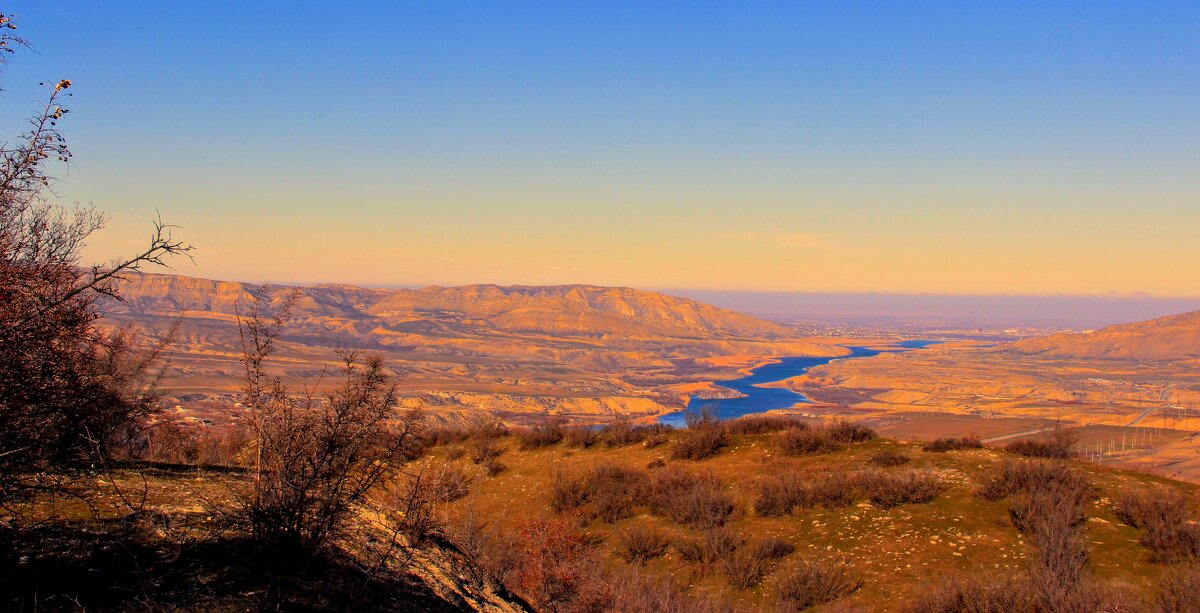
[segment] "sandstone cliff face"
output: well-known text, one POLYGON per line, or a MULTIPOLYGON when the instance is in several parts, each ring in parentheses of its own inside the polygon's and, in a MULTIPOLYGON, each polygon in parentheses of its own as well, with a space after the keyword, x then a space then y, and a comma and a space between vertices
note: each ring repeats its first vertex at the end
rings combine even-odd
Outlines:
POLYGON ((1142 322, 1116 325, 1086 333, 1064 333, 1012 343, 1006 347, 1013 352, 1061 357, 1122 359, 1126 360, 1165 361, 1200 358, 1200 311, 1196 311, 1142 322))

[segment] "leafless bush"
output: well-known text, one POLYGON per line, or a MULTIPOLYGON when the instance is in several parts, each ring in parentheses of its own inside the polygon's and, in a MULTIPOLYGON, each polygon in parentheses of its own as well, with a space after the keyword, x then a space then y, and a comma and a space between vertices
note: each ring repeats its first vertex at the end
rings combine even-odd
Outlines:
MULTIPOLYGON (((104 299, 119 299, 117 282, 150 266, 160 266, 177 256, 187 256, 191 248, 171 238, 172 226, 157 222, 148 244, 136 255, 102 266, 81 266, 81 251, 93 233, 105 226, 105 216, 92 207, 62 206, 53 191, 55 163, 66 169, 72 156, 58 125, 67 118, 70 80, 50 85, 45 104, 30 118, 28 131, 0 144, 0 498, 19 496, 41 474, 87 463, 102 464, 121 440, 159 410, 155 389, 162 370, 161 353, 169 338, 158 341, 135 336, 128 328, 108 332, 97 325, 104 299)), ((11 52, 16 41, 10 14, 0 14, 0 51, 11 52)))
POLYGON ((1029 440, 1017 441, 1006 446, 1006 451, 1028 457, 1054 459, 1068 459, 1075 455, 1078 438, 1077 433, 1058 424, 1050 437, 1042 440, 1029 440))
POLYGON ((1014 576, 992 577, 972 575, 951 577, 938 583, 935 587, 917 593, 905 609, 905 613, 1034 613, 1036 602, 1025 579, 1014 576))
POLYGON ((940 453, 968 449, 978 449, 984 447, 981 440, 975 433, 970 435, 961 437, 949 437, 939 438, 925 444, 922 448, 923 451, 940 453))
POLYGON ((649 489, 649 505, 652 512, 695 528, 706 529, 720 527, 730 520, 736 511, 736 504, 722 489, 720 481, 712 474, 694 474, 685 472, 673 466, 668 466, 652 472, 649 489))
POLYGON ((669 442, 669 436, 666 434, 656 434, 647 437, 643 444, 646 449, 653 449, 669 442))
POLYGON ((598 519, 610 523, 633 516, 634 507, 641 505, 647 496, 650 480, 644 471, 629 468, 609 463, 602 463, 593 467, 578 477, 570 477, 558 472, 550 492, 550 506, 557 512, 576 512, 590 519, 598 519))
POLYGON ((791 428, 804 428, 808 426, 797 417, 765 415, 747 415, 723 423, 726 432, 732 435, 758 435, 772 433, 791 428))
POLYGON ((576 427, 567 429, 564 434, 565 443, 568 447, 584 449, 589 448, 597 444, 600 440, 600 435, 597 430, 585 427, 576 427))
POLYGON ((902 504, 911 504, 932 502, 946 487, 933 472, 912 470, 898 473, 876 471, 863 472, 859 478, 860 486, 873 504, 885 509, 889 509, 902 504))
POLYGON ((1085 611, 1101 602, 1111 601, 1115 594, 1091 581, 1086 572, 1088 553, 1087 542, 1081 528, 1087 507, 1094 495, 1093 487, 1083 474, 1059 460, 1038 460, 1018 462, 1006 461, 998 474, 985 483, 980 493, 991 500, 1008 496, 1012 521, 1019 530, 1031 535, 1037 552, 1030 566, 1029 589, 1040 605, 1056 611, 1085 611))
POLYGON ((249 429, 238 427, 206 427, 194 426, 171 421, 163 421, 144 429, 136 441, 132 441, 128 452, 130 456, 142 460, 175 464, 196 464, 210 466, 248 466, 252 452, 250 448, 253 437, 249 429))
POLYGON ((486 526, 472 509, 448 515, 443 526, 443 534, 454 550, 458 552, 462 559, 469 584, 477 589, 483 587, 489 578, 502 576, 503 572, 493 561, 495 547, 486 530, 486 526))
POLYGON ((563 420, 556 418, 547 418, 532 426, 521 430, 517 434, 521 449, 528 450, 557 444, 563 440, 564 436, 563 420))
POLYGON ((891 467, 903 465, 911 462, 911 458, 907 455, 893 450, 885 450, 876 453, 871 456, 868 461, 875 466, 886 467, 891 467))
POLYGON ((730 444, 729 437, 720 421, 709 412, 689 412, 686 416, 688 428, 677 435, 670 457, 676 459, 699 460, 714 456, 730 444))
POLYGON ((649 521, 634 523, 617 532, 616 537, 616 554, 627 562, 643 564, 648 560, 659 557, 665 554, 670 543, 669 538, 649 521))
POLYGON ((791 554, 795 551, 795 546, 785 540, 773 537, 768 537, 757 541, 753 546, 759 555, 767 558, 776 560, 781 559, 791 554))
POLYGON ((1200 611, 1200 570, 1191 565, 1183 565, 1164 572, 1160 584, 1160 590, 1156 600, 1156 608, 1159 613, 1182 613, 1200 611))
POLYGON ((406 545, 419 545, 435 535, 444 533, 444 525, 435 514, 435 505, 461 499, 468 494, 471 479, 459 466, 426 461, 416 468, 401 474, 397 480, 385 486, 379 505, 387 519, 387 527, 394 533, 406 536, 406 545))
POLYGON ((675 542, 675 547, 684 561, 699 565, 703 571, 715 568, 724 560, 730 557, 745 545, 746 539, 725 528, 718 527, 705 530, 700 537, 692 538, 684 538, 675 542))
POLYGON ((767 539, 748 544, 743 544, 730 554, 724 555, 720 560, 719 566, 732 588, 743 590, 758 585, 774 568, 777 561, 793 552, 794 548, 791 544, 779 539, 767 539))
POLYGON ((862 486, 859 474, 845 471, 834 471, 828 473, 824 473, 821 477, 813 480, 806 488, 809 502, 808 506, 821 506, 828 509, 836 509, 849 507, 862 497, 862 486))
POLYGON ((830 435, 825 428, 791 428, 784 430, 775 436, 776 445, 783 454, 794 456, 835 452, 841 447, 830 435))
POLYGON ((589 582, 597 575, 598 565, 594 548, 596 542, 565 519, 538 519, 525 523, 518 531, 518 537, 511 543, 513 568, 506 573, 505 584, 539 611, 558 611, 569 610, 572 604, 586 598, 589 582))
POLYGON ((549 503, 552 510, 559 513, 564 513, 574 511, 582 507, 587 501, 588 492, 586 483, 581 479, 568 476, 559 470, 555 475, 549 491, 549 503))
POLYGON ((644 471, 620 466, 604 462, 594 467, 587 475, 588 500, 593 516, 603 521, 610 523, 633 516, 634 507, 640 505, 647 495, 650 480, 644 471))
POLYGON ((1068 592, 1047 597, 1039 588, 1036 581, 1027 576, 969 576, 956 576, 941 582, 931 589, 916 594, 904 611, 909 613, 1120 613, 1145 610, 1137 597, 1115 587, 1101 584, 1090 579, 1082 580, 1068 592))
POLYGON ((862 494, 861 480, 857 474, 841 471, 816 475, 809 475, 796 471, 786 471, 765 478, 759 482, 754 506, 756 513, 762 516, 776 516, 790 513, 797 509, 807 509, 818 505, 830 509, 843 508, 854 504, 862 494))
POLYGON ((830 438, 836 442, 843 443, 857 443, 869 441, 874 439, 878 436, 874 430, 860 423, 841 420, 837 420, 831 425, 825 426, 830 438))
MULTIPOLYGON (((632 425, 626 420, 621 420, 603 427, 599 431, 600 439, 606 447, 622 447, 642 443, 646 443, 652 438, 660 437, 665 438, 665 434, 671 430, 670 426, 660 424, 648 425, 632 425)), ((653 445, 647 445, 648 449, 653 445)))
POLYGON ((507 469, 507 466, 500 461, 496 455, 486 455, 479 463, 480 466, 489 477, 495 477, 507 469))
POLYGON ((649 576, 641 573, 635 568, 627 568, 620 571, 599 577, 591 585, 591 595, 576 608, 581 611, 606 611, 625 613, 733 613, 733 608, 716 596, 695 596, 682 593, 680 589, 666 578, 649 576))
POLYGON ((823 560, 805 560, 782 573, 775 583, 775 590, 777 602, 780 611, 802 611, 815 606, 835 601, 850 595, 862 586, 862 579, 842 563, 823 560))
POLYGON ((1032 461, 1015 461, 1005 460, 998 474, 993 475, 984 481, 978 493, 987 500, 997 500, 1005 498, 1016 492, 1043 489, 1063 489, 1069 491, 1088 490, 1092 489, 1083 474, 1072 469, 1064 462, 1038 460, 1032 461))
POLYGON ((1151 550, 1151 560, 1158 563, 1173 563, 1200 559, 1200 526, 1189 522, 1185 499, 1182 493, 1173 488, 1159 488, 1150 490, 1123 491, 1117 498, 1115 509, 1118 518, 1141 531, 1140 543, 1151 550))
POLYGON ((247 318, 239 319, 243 337, 244 388, 242 394, 255 440, 253 490, 244 505, 252 537, 259 546, 316 549, 343 527, 352 508, 400 465, 418 456, 424 443, 419 430, 421 415, 414 411, 393 417, 397 393, 379 358, 370 356, 363 363, 355 351, 339 351, 343 364, 340 384, 323 397, 294 398, 279 380, 266 377, 262 365, 272 353, 295 297, 293 293, 272 318, 265 315, 256 299, 247 318))

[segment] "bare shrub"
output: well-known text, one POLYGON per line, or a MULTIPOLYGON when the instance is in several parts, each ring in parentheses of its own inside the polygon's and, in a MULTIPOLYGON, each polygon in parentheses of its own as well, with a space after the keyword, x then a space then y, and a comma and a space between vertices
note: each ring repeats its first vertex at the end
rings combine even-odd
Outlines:
POLYGON ((932 472, 911 470, 898 473, 875 471, 867 472, 860 475, 860 486, 873 504, 885 509, 889 509, 902 504, 912 504, 932 502, 945 488, 940 479, 932 472))
POLYGON ((790 471, 765 477, 757 483, 757 493, 753 505, 755 512, 760 516, 768 517, 789 514, 797 507, 810 506, 810 498, 804 485, 803 478, 798 472, 790 471))
POLYGON ((998 474, 993 475, 984 481, 978 493, 987 500, 997 500, 1005 498, 1016 492, 1041 489, 1090 490, 1091 486, 1083 475, 1062 462, 1050 461, 1015 461, 1005 460, 998 474))
POLYGON ((1083 474, 1061 461, 1051 460, 1016 462, 1006 461, 998 474, 992 477, 980 491, 983 496, 994 500, 1008 496, 1010 516, 1017 529, 1031 536, 1037 553, 1030 566, 1029 588, 1039 605, 1057 611, 1083 611, 1114 598, 1115 593, 1093 583, 1087 574, 1088 546, 1081 527, 1086 518, 1085 512, 1094 494, 1093 487, 1083 474))
POLYGON ((874 465, 884 467, 892 467, 902 465, 911 462, 911 458, 903 453, 891 450, 884 450, 874 454, 869 458, 869 462, 874 465))
POLYGON ((1180 613, 1200 611, 1200 570, 1190 565, 1173 568, 1163 573, 1160 585, 1160 590, 1155 603, 1157 611, 1161 613, 1180 613))
POLYGON ((925 444, 922 448, 923 451, 940 453, 968 449, 978 449, 984 446, 978 435, 970 434, 971 435, 960 437, 949 437, 939 438, 925 444))
MULTIPOLYGON (((384 486, 379 506, 383 510, 385 525, 392 534, 405 536, 405 548, 423 544, 432 537, 444 533, 444 524, 435 514, 435 506, 441 503, 451 502, 465 497, 469 491, 470 477, 458 466, 426 461, 416 468, 400 475, 399 479, 384 486)), ((399 542, 394 537, 388 547, 399 548, 399 542)))
POLYGON ((479 463, 480 466, 489 477, 495 477, 507 469, 507 466, 500 461, 496 455, 486 455, 479 463))
POLYGON ((252 537, 258 546, 316 549, 345 526, 352 507, 401 465, 421 454, 425 442, 420 432, 421 414, 413 410, 395 418, 396 390, 379 357, 371 356, 362 361, 358 352, 346 350, 337 352, 343 361, 340 384, 320 399, 310 394, 294 399, 280 380, 267 377, 262 366, 272 353, 296 296, 293 292, 272 318, 262 312, 258 297, 252 304, 248 318, 238 317, 243 340, 244 388, 242 394, 255 440, 253 491, 244 504, 252 537))
POLYGON ((564 439, 567 447, 584 449, 589 448, 597 444, 600 440, 600 436, 599 432, 593 429, 585 427, 575 427, 564 430, 564 439))
POLYGON ((1028 457, 1054 459, 1067 459, 1075 456, 1078 434, 1072 430, 1064 428, 1061 424, 1057 424, 1053 432, 1049 438, 1040 440, 1027 440, 1017 441, 1007 445, 1005 449, 1009 452, 1028 457))
POLYGON ((626 613, 732 613, 734 609, 721 599, 712 595, 696 596, 685 594, 665 577, 655 577, 643 574, 636 568, 626 568, 620 571, 604 575, 592 584, 592 595, 576 609, 583 611, 608 611, 626 613))
POLYGON ((838 420, 825 428, 830 438, 836 442, 843 443, 859 443, 869 441, 874 439, 878 436, 874 430, 860 423, 842 420, 838 420))
POLYGON ((752 544, 741 544, 735 551, 720 558, 720 568, 732 588, 743 590, 758 585, 774 568, 777 561, 793 552, 795 547, 785 541, 773 538, 758 541, 752 544))
POLYGON ((832 438, 827 430, 823 428, 794 428, 784 430, 775 436, 775 444, 783 454, 792 456, 830 453, 840 449, 840 445, 832 438))
POLYGON ((558 418, 546 418, 534 425, 519 431, 517 434, 521 450, 529 450, 554 445, 562 441, 564 437, 563 419, 558 418))
POLYGON ((647 496, 650 480, 644 471, 620 466, 615 464, 603 463, 594 467, 587 475, 588 500, 593 517, 609 523, 633 516, 634 507, 640 505, 647 496))
POLYGON ((720 421, 712 414, 706 411, 687 413, 686 417, 688 428, 677 435, 670 456, 674 459, 700 460, 714 456, 730 444, 729 437, 720 421))
POLYGON ((907 613, 1034 613, 1036 601, 1025 579, 1014 576, 995 577, 967 575, 951 577, 938 583, 935 587, 917 593, 903 610, 907 613))
POLYGON ((775 583, 776 602, 780 611, 802 611, 812 607, 838 600, 851 594, 861 587, 863 580, 843 563, 823 560, 805 560, 782 573, 775 583))
POLYGON ((836 471, 823 474, 820 478, 812 481, 807 488, 809 499, 809 506, 819 505, 829 509, 845 508, 854 504, 862 495, 861 480, 857 474, 843 471, 836 471))
POLYGON ((650 522, 645 521, 634 523, 617 532, 616 537, 616 554, 626 562, 643 564, 648 560, 659 557, 665 554, 670 543, 669 537, 650 522))
POLYGON ((514 567, 506 573, 505 584, 539 611, 556 611, 568 609, 572 603, 580 599, 589 580, 596 575, 598 566, 594 549, 595 541, 573 526, 568 519, 534 519, 522 525, 518 531, 518 538, 512 543, 514 567))
POLYGON ((477 589, 483 587, 489 579, 504 574, 493 561, 495 547, 486 530, 486 526, 471 509, 462 512, 449 514, 444 522, 442 532, 447 541, 460 556, 464 564, 469 584, 477 589))
POLYGON ((706 529, 720 527, 730 520, 736 511, 736 504, 722 489, 720 481, 712 474, 690 474, 671 465, 652 473, 649 488, 649 505, 652 512, 695 528, 706 529))
POLYGON ((845 508, 855 503, 862 494, 861 480, 857 474, 841 471, 812 475, 807 475, 798 471, 786 471, 767 477, 759 482, 754 505, 755 512, 761 516, 776 516, 790 513, 797 509, 804 509, 819 505, 829 509, 845 508))
POLYGON ((657 434, 647 437, 643 444, 646 449, 653 449, 669 442, 669 436, 666 434, 657 434))
POLYGON ((1036 581, 1027 576, 956 576, 941 582, 931 589, 915 594, 904 613, 1046 613, 1116 613, 1145 610, 1137 597, 1115 587, 1100 584, 1090 579, 1082 580, 1066 593, 1048 596, 1040 590, 1036 581))
POLYGON ((647 496, 650 480, 644 471, 629 468, 609 463, 602 463, 593 467, 578 477, 570 477, 557 473, 549 495, 551 507, 558 512, 576 511, 588 519, 598 519, 610 523, 633 516, 634 507, 641 505, 647 496))
POLYGON ((725 528, 713 528, 704 531, 700 537, 694 538, 686 538, 676 541, 675 547, 684 561, 698 565, 704 570, 712 569, 743 547, 746 539, 725 528))
POLYGON ((757 435, 773 433, 790 428, 804 428, 808 426, 798 417, 765 415, 748 415, 727 421, 723 424, 726 432, 732 435, 757 435))
POLYGON ((568 476, 560 471, 555 473, 554 479, 550 487, 549 496, 549 503, 552 510, 559 513, 565 513, 574 511, 586 504, 588 495, 587 484, 581 479, 568 476))
POLYGON ((1200 527, 1189 522, 1185 499, 1182 493, 1173 488, 1159 488, 1152 490, 1123 491, 1117 498, 1115 509, 1118 518, 1131 526, 1141 530, 1141 544, 1151 550, 1151 560, 1158 563, 1173 563, 1200 559, 1200 527))
POLYGON ((785 540, 773 537, 768 537, 757 541, 753 546, 759 555, 769 559, 776 560, 781 559, 791 554, 795 551, 795 546, 785 540))
POLYGON ((604 426, 599 431, 599 437, 605 447, 622 447, 647 442, 653 437, 661 437, 671 430, 670 426, 659 424, 634 426, 626 420, 620 420, 614 423, 604 426))
MULTIPOLYGON (((98 324, 104 300, 119 299, 117 282, 150 266, 163 266, 175 256, 187 256, 191 248, 171 238, 172 226, 156 222, 150 240, 139 254, 102 266, 83 265, 81 251, 94 233, 105 226, 106 216, 90 206, 63 206, 54 192, 54 163, 67 171, 72 156, 59 125, 68 116, 69 79, 49 85, 45 102, 29 120, 29 130, 0 144, 0 498, 17 496, 47 473, 88 463, 103 464, 116 446, 160 410, 155 389, 162 370, 159 356, 170 339, 139 338, 128 328, 107 331, 98 324)), ((10 52, 23 41, 12 32, 17 27, 8 14, 0 14, 0 52, 10 52)))

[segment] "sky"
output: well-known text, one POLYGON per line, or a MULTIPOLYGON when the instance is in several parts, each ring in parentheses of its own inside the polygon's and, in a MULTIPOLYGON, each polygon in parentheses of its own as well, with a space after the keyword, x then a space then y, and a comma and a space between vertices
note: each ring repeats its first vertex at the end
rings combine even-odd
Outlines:
POLYGON ((725 291, 1200 296, 1200 6, 1195 3, 607 2, 40 2, 6 2, 36 50, 9 57, 0 104, 0 125, 13 135, 41 95, 38 82, 72 79, 71 114, 63 126, 76 157, 55 188, 62 200, 90 203, 109 213, 110 225, 89 243, 87 258, 100 261, 138 249, 157 211, 196 247, 195 261, 177 264, 179 274, 252 281, 417 285, 574 283, 725 291))

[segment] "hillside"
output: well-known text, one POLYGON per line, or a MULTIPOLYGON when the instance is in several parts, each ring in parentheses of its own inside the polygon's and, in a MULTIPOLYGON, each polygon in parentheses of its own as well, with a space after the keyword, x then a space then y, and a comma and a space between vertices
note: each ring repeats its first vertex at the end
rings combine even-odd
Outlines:
POLYGON ((1115 325, 1091 332, 1081 333, 1065 333, 1014 342, 1008 346, 1013 352, 1061 357, 1161 361, 1179 360, 1200 357, 1200 310, 1141 322, 1115 325))
MULTIPOLYGON (((441 392, 504 395, 501 403, 514 413, 550 411, 595 416, 625 407, 631 415, 650 415, 667 410, 661 403, 679 403, 673 384, 701 382, 728 375, 733 369, 695 362, 699 358, 717 356, 842 355, 847 351, 831 342, 800 338, 789 327, 695 301, 641 290, 576 285, 540 287, 480 285, 415 289, 375 289, 341 285, 267 286, 166 275, 133 275, 120 286, 123 301, 105 304, 106 322, 152 332, 174 329, 170 369, 162 386, 185 407, 205 399, 227 400, 238 385, 240 346, 237 313, 245 314, 256 296, 277 307, 292 290, 299 294, 280 349, 281 373, 294 378, 314 378, 334 359, 332 348, 357 348, 379 353, 401 376, 402 391, 409 396, 441 392)), ((435 405, 460 406, 435 400, 435 405)))
POLYGON ((228 471, 152 464, 123 468, 112 479, 131 491, 146 487, 150 508, 130 514, 101 478, 87 486, 98 515, 73 497, 53 508, 58 518, 2 554, 16 571, 0 579, 0 601, 15 609, 36 602, 47 610, 87 608, 123 610, 136 603, 165 609, 254 610, 276 596, 287 610, 352 610, 677 612, 836 611, 1185 611, 1154 607, 1177 567, 1163 560, 1194 560, 1200 552, 1147 538, 1152 528, 1129 525, 1141 515, 1128 501, 1145 500, 1146 510, 1167 502, 1183 523, 1169 529, 1188 533, 1186 518, 1196 518, 1195 486, 1076 461, 1045 463, 987 447, 935 452, 914 443, 874 438, 865 430, 751 419, 726 425, 724 445, 695 445, 701 433, 617 427, 587 431, 450 432, 408 471, 431 480, 444 495, 424 532, 406 532, 395 562, 373 576, 364 592, 361 570, 379 536, 372 513, 336 547, 347 558, 320 559, 290 570, 278 597, 263 587, 284 580, 265 573, 236 526, 213 530, 214 521, 225 513, 237 515, 236 494, 248 486, 248 476, 235 468, 228 471), (1080 546, 1083 556, 1057 557, 1080 546), (826 440, 823 446, 796 445, 801 441, 826 440), (1066 592, 1047 591, 1062 580, 1066 592))

